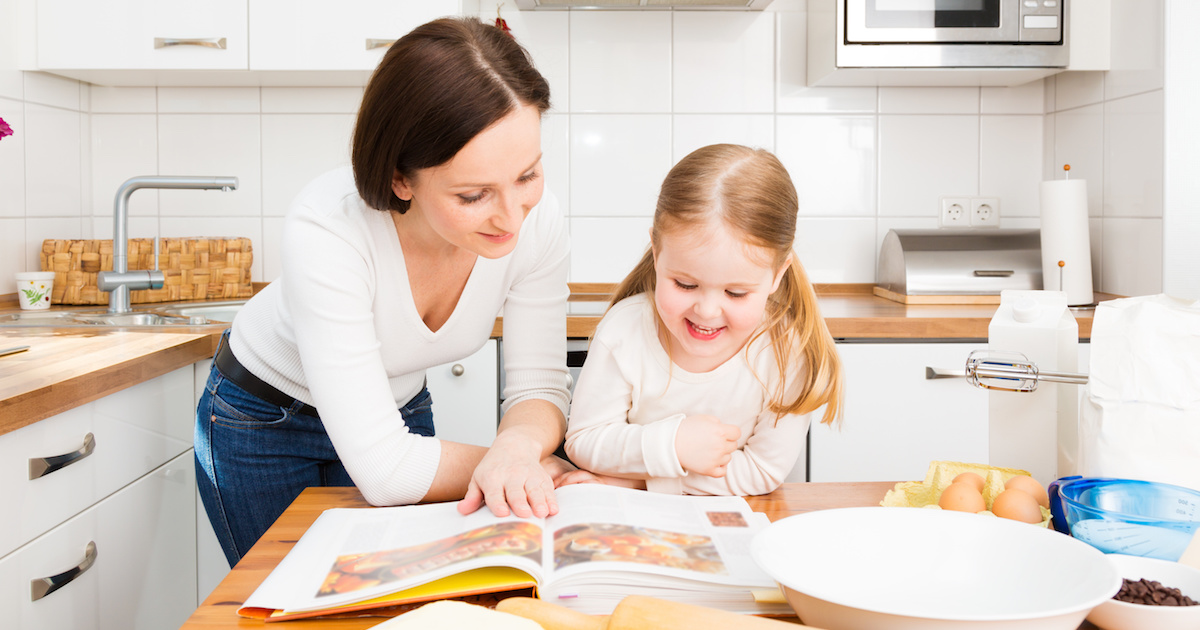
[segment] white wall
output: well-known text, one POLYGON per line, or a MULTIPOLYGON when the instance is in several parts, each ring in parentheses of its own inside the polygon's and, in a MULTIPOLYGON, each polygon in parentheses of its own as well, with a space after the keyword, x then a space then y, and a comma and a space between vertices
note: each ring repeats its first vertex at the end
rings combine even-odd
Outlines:
POLYGON ((1068 72, 1046 78, 1046 139, 1045 178, 1061 179, 1063 163, 1071 166, 1070 177, 1087 179, 1094 284, 1099 290, 1124 295, 1141 295, 1162 292, 1164 268, 1179 264, 1175 256, 1164 257, 1164 139, 1167 135, 1164 122, 1164 6, 1167 0, 1112 0, 1111 70, 1107 72, 1068 72))
MULTIPOLYGON (((1092 211, 1098 289, 1129 294, 1159 292, 1163 264, 1141 255, 1148 244, 1162 247, 1162 183, 1143 191, 1136 181, 1101 169, 1146 171, 1155 164, 1114 154, 1070 156, 1098 136, 1114 149, 1162 147, 1162 73, 1148 84, 1141 70, 1038 81, 1015 88, 805 88, 805 2, 777 0, 764 12, 656 11, 517 11, 506 5, 501 12, 551 83, 554 108, 544 119, 546 179, 569 213, 573 244, 572 281, 618 281, 643 250, 658 184, 673 163, 695 147, 714 142, 737 142, 773 149, 790 170, 802 197, 797 246, 802 262, 817 283, 873 282, 879 245, 889 228, 936 228, 939 195, 1001 197, 1001 227, 1038 227, 1038 184, 1060 159, 1076 159, 1081 173, 1096 169, 1092 211)), ((271 280, 279 271, 278 237, 288 200, 309 177, 348 161, 349 138, 360 88, 109 88, 13 69, 0 62, 0 113, 19 134, 0 143, 0 294, 14 291, 11 271, 35 268, 42 238, 110 237, 112 196, 123 179, 143 174, 236 175, 243 185, 234 192, 140 191, 131 198, 132 236, 248 236, 255 244, 254 280, 271 280)), ((1113 48, 1130 51, 1146 30, 1117 14, 1113 28, 1132 28, 1113 48)), ((1146 45, 1161 58, 1161 12, 1146 45)), ((1114 0, 1114 12, 1135 1, 1114 0)))

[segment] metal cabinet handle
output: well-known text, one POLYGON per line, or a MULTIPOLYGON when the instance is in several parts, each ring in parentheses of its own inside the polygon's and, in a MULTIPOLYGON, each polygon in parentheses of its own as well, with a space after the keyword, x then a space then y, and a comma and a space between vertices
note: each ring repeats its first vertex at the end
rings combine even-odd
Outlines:
POLYGON ((452 375, 456 376, 462 376, 465 372, 465 367, 461 364, 454 364, 451 368, 452 375))
POLYGON ((29 458, 28 463, 30 480, 42 477, 79 461, 93 453, 95 448, 95 442, 93 434, 89 432, 84 438, 82 446, 76 451, 60 455, 41 458, 29 458))
POLYGON ((940 368, 925 366, 925 379, 928 380, 940 379, 961 378, 965 378, 965 371, 947 368, 940 368))
POLYGON ((65 586, 84 573, 94 564, 97 554, 95 542, 89 542, 85 549, 85 555, 82 561, 76 566, 56 575, 31 580, 31 601, 36 601, 65 586))
POLYGON ((156 37, 154 40, 154 48, 159 49, 167 47, 180 46, 190 46, 205 47, 217 49, 226 49, 226 38, 199 38, 195 39, 179 38, 168 38, 156 37))
POLYGON ((397 41, 396 39, 379 39, 369 38, 365 40, 365 46, 366 50, 372 50, 380 48, 387 48, 397 41))

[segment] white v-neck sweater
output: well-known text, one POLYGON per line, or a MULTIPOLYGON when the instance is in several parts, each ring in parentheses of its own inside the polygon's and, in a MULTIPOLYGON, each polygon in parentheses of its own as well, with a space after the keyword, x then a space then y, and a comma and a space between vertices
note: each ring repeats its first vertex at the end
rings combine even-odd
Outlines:
MULTIPOLYGON (((345 167, 321 176, 308 185, 292 203, 283 226, 281 275, 245 305, 233 322, 230 345, 236 357, 250 372, 288 395, 315 406, 343 464, 365 498, 374 505, 411 504, 421 499, 431 486, 440 458, 439 440, 408 433, 398 409, 423 389, 425 369, 469 356, 487 342, 498 314, 504 317, 503 347, 506 382, 503 411, 522 400, 546 399, 566 411, 569 396, 565 363, 568 244, 565 221, 549 190, 523 222, 514 252, 493 261, 479 256, 453 313, 437 332, 430 331, 419 316, 412 297, 404 257, 390 214, 367 207, 355 188, 351 168, 345 167)), ((435 416, 435 426, 455 422, 456 418, 435 416)))

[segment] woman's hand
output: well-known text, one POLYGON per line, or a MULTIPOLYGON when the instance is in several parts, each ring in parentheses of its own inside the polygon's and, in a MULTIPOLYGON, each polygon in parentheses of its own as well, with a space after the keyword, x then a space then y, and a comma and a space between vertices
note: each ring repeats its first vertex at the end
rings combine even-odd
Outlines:
POLYGON ((500 434, 472 474, 465 497, 458 505, 458 511, 462 514, 470 514, 485 504, 498 517, 508 516, 510 512, 519 517, 543 517, 555 515, 559 509, 554 497, 554 482, 551 474, 540 460, 540 446, 534 442, 517 437, 505 439, 505 434, 500 434))
POLYGON ((736 450, 741 431, 738 427, 721 423, 719 419, 710 415, 694 415, 683 418, 676 433, 675 446, 680 465, 687 471, 713 477, 722 477, 725 473, 727 464, 732 460, 732 453, 736 450))

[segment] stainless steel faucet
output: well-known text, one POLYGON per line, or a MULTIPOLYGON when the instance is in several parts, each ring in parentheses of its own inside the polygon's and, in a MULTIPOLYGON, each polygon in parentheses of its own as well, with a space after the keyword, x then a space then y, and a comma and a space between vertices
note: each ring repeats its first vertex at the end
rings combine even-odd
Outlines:
POLYGON ((164 274, 159 269, 128 271, 128 199, 134 191, 142 188, 163 189, 219 189, 226 192, 238 188, 238 179, 234 177, 152 176, 138 176, 126 180, 117 191, 114 204, 113 227, 113 270, 99 272, 97 279, 97 289, 110 292, 109 313, 119 314, 130 312, 130 290, 160 289, 165 281, 164 274))

